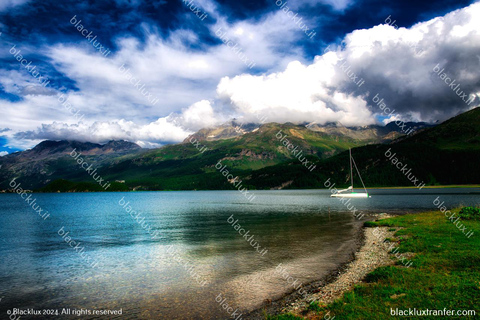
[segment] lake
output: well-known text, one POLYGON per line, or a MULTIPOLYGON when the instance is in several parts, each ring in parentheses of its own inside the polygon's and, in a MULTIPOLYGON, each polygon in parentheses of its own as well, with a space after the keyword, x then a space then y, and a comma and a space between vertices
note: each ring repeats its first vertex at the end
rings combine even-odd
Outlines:
MULTIPOLYGON (((32 194, 40 208, 50 214, 45 220, 17 194, 0 194, 0 313, 4 316, 7 309, 17 308, 54 309, 122 309, 123 315, 116 318, 143 319, 229 319, 229 314, 217 303, 219 297, 232 308, 245 312, 257 308, 267 299, 277 299, 294 289, 276 270, 280 263, 294 280, 304 284, 321 278, 349 259, 356 248, 356 238, 363 222, 371 217, 372 213, 411 213, 435 209, 432 202, 438 195, 447 207, 480 204, 480 188, 444 188, 440 189, 370 189, 371 199, 352 199, 350 204, 366 216, 358 220, 339 199, 331 198, 328 190, 299 190, 253 191, 257 198, 250 204, 239 191, 216 191, 32 194)), ((81 317, 87 319, 116 319, 110 315, 81 317)), ((74 314, 61 319, 79 319, 74 314)), ((39 319, 25 316, 21 319, 39 319)))

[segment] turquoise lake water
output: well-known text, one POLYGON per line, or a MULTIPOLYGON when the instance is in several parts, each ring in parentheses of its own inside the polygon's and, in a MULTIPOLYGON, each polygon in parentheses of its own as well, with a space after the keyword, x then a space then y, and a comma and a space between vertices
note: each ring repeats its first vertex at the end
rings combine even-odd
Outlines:
MULTIPOLYGON (((449 207, 480 204, 480 188, 454 188, 444 189, 370 190, 371 199, 353 199, 351 203, 366 216, 358 220, 338 199, 330 198, 329 190, 301 190, 255 191, 256 199, 250 203, 237 191, 146 192, 118 193, 34 194, 37 205, 51 214, 45 221, 17 194, 0 194, 0 313, 3 317, 8 309, 16 308, 55 309, 123 309, 121 319, 228 319, 228 315, 215 300, 220 295, 231 307, 245 312, 259 307, 265 299, 276 299, 294 289, 274 269, 281 263, 298 282, 307 283, 320 278, 350 258, 355 248, 355 236, 364 221, 373 213, 410 213, 435 209, 432 203, 437 196, 449 207), (253 237, 248 242, 239 232, 240 228, 253 237), (137 219, 131 216, 134 210, 139 215, 137 219), (239 220, 232 226, 231 220, 239 220)), ((111 316, 86 316, 81 319, 116 319, 111 316)), ((77 319, 80 317, 63 315, 61 319, 77 319)), ((43 318, 25 316, 21 319, 38 319, 43 318)))

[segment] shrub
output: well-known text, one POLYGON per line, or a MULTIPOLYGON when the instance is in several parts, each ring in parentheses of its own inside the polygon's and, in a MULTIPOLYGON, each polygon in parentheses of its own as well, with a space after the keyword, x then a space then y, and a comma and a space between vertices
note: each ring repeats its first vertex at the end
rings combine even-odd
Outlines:
POLYGON ((460 211, 459 213, 459 217, 464 220, 480 220, 480 208, 476 207, 463 207, 460 211))

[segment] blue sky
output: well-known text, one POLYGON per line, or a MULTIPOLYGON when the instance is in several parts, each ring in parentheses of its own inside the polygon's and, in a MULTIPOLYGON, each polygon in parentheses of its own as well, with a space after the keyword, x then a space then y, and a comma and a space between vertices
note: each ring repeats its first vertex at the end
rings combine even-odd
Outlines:
POLYGON ((123 139, 136 142, 145 147, 153 147, 181 141, 190 133, 204 127, 218 125, 234 117, 253 122, 261 115, 271 122, 338 121, 350 126, 374 124, 380 121, 441 121, 478 105, 479 75, 472 72, 480 66, 479 4, 474 1, 400 1, 396 2, 335 0, 273 1, 159 1, 125 0, 95 1, 9 0, 0 2, 0 99, 2 115, 0 119, 0 154, 30 148, 44 139, 67 139, 102 143, 112 139, 123 139), (458 89, 472 97, 473 103, 467 105, 432 71, 437 64, 460 85, 458 89), (396 114, 386 118, 372 99, 377 93, 396 114), (365 82, 360 86, 352 80, 353 75, 365 82), (96 38, 93 44, 86 37, 87 33, 96 38), (29 63, 36 71, 24 67, 29 63))

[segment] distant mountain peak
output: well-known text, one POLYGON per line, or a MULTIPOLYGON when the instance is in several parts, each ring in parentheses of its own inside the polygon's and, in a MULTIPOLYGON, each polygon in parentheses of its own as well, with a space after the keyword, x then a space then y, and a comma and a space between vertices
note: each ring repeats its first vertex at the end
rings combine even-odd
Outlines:
MULTIPOLYGON (((346 137, 361 141, 372 142, 387 142, 393 140, 402 136, 402 132, 400 127, 394 121, 384 126, 380 125, 352 126, 346 126, 339 121, 320 124, 313 122, 295 123, 289 122, 282 124, 272 122, 263 124, 253 123, 245 123, 234 118, 234 119, 217 126, 208 128, 204 128, 186 138, 182 143, 186 143, 191 140, 204 141, 213 141, 233 138, 242 136, 245 134, 255 132, 262 128, 274 126, 286 127, 297 127, 306 128, 313 131, 341 137, 346 137)), ((413 128, 417 130, 428 128, 434 126, 423 122, 406 122, 407 128, 413 128)))
POLYGON ((124 151, 137 150, 142 148, 138 145, 134 143, 123 140, 112 140, 110 141, 104 145, 102 147, 103 150, 111 150, 116 152, 120 151, 124 151))
POLYGON ((195 139, 198 141, 213 141, 234 138, 256 130, 260 127, 260 124, 252 123, 247 123, 237 120, 235 118, 222 124, 214 127, 206 128, 201 129, 195 133, 187 137, 183 142, 185 143, 191 140, 195 139))
POLYGON ((57 141, 53 140, 45 140, 40 143, 32 149, 30 151, 33 153, 41 154, 46 153, 50 154, 70 152, 75 149, 81 152, 86 152, 103 153, 104 151, 113 152, 129 151, 141 149, 141 147, 134 143, 122 140, 117 140, 119 141, 112 140, 103 145, 95 143, 87 142, 83 142, 72 140, 61 140, 57 141))

